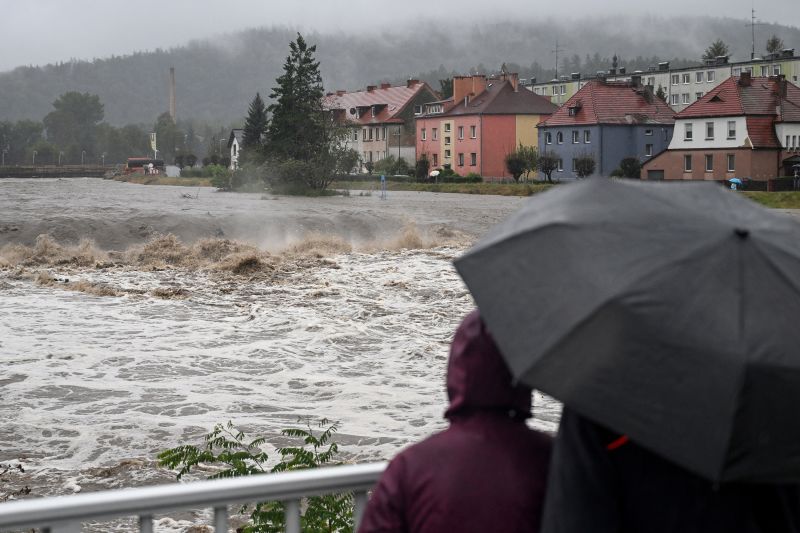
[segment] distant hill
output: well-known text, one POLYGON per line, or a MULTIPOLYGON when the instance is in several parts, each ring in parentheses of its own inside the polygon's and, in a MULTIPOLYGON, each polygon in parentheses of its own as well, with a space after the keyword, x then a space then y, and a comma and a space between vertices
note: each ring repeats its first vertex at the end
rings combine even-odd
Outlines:
MULTIPOLYGON (((717 37, 729 44, 734 61, 750 58, 751 40, 747 21, 727 18, 687 17, 605 17, 572 21, 549 19, 475 25, 456 33, 432 24, 363 33, 304 33, 307 41, 317 44, 326 90, 355 89, 385 81, 399 83, 410 77, 421 77, 438 89, 438 79, 456 73, 497 71, 504 61, 524 78, 550 79, 553 75, 555 39, 559 41, 559 73, 576 71, 593 72, 610 66, 610 57, 617 53, 621 67, 644 68, 659 60, 672 60, 675 66, 697 63, 704 49, 717 37)), ((285 27, 272 27, 230 34, 176 48, 96 60, 71 62, 41 67, 22 67, 0 74, 0 120, 40 119, 51 110, 51 103, 63 92, 74 90, 98 94, 105 105, 105 120, 116 126, 129 123, 150 124, 168 107, 168 67, 176 67, 178 118, 228 124, 242 119, 256 90, 268 97, 275 78, 279 75, 295 31, 285 27)), ((781 37, 787 47, 800 47, 800 29, 777 25, 757 26, 756 54, 764 53, 765 40, 774 33, 781 37)))

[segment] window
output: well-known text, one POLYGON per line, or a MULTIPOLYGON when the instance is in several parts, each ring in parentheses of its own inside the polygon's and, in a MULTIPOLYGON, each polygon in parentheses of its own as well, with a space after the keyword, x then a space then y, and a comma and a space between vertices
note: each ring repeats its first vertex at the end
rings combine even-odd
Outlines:
POLYGON ((557 143, 559 144, 563 144, 563 132, 559 132, 561 131, 557 132, 557 137, 556 135, 557 143))
POLYGON ((362 140, 365 141, 367 140, 367 130, 366 128, 362 130, 362 140))
POLYGON ((690 103, 690 94, 688 93, 684 93, 680 96, 682 96, 682 102, 683 104, 687 104, 690 103))
POLYGON ((373 128, 368 128, 368 140, 371 141, 373 140, 373 128))
POLYGON ((714 138, 714 122, 706 122, 706 135, 705 139, 708 140, 713 140, 714 138))
POLYGON ((450 159, 451 157, 451 150, 447 149, 444 152, 444 158, 446 159, 450 159))
POLYGON ((386 140, 387 128, 384 126, 382 129, 382 139, 385 140, 386 140))
POLYGON ((684 140, 688 141, 692 141, 693 139, 692 123, 686 123, 684 126, 684 140))
POLYGON ((579 131, 575 130, 572 130, 572 143, 575 144, 579 143, 579 131))
POLYGON ((696 100, 700 100, 703 96, 704 93, 702 92, 696 92, 695 95, 696 100))
POLYGON ((644 131, 645 136, 652 136, 653 134, 653 129, 645 129, 645 133, 644 131))
POLYGON ((552 144, 552 136, 551 132, 545 132, 545 143, 548 144, 552 144))
POLYGON ((448 122, 447 121, 444 125, 444 132, 450 132, 451 130, 451 124, 448 122))
POLYGON ((761 66, 760 68, 762 77, 765 77, 769 75, 769 67, 767 66, 761 66))
POLYGON ((463 126, 459 126, 458 129, 458 139, 460 140, 464 138, 464 130, 463 126))
POLYGON ((476 139, 476 127, 477 126, 474 125, 470 126, 470 137, 474 139, 475 137, 476 139))
POLYGON ((564 168, 563 167, 563 161, 562 159, 558 159, 557 166, 557 171, 559 172, 563 172, 564 168))
POLYGON ((692 156, 689 154, 685 155, 684 156, 684 172, 691 172, 692 170, 692 156))
POLYGON ((432 128, 432 140, 438 140, 438 129, 436 128, 432 128))
POLYGON ((788 135, 786 135, 786 139, 785 148, 787 148, 787 149, 791 147, 790 142, 790 136, 788 135))
POLYGON ((706 78, 707 82, 714 82, 715 80, 715 71, 708 71, 706 74, 706 78))
POLYGON ((434 167, 438 167, 439 166, 438 155, 439 154, 435 153, 433 155, 433 165, 434 167))
POLYGON ((727 124, 727 131, 728 129, 727 138, 730 139, 735 139, 736 137, 736 122, 734 121, 728 121, 727 124))
POLYGON ((713 155, 711 154, 706 154, 705 157, 705 171, 708 172, 712 172, 713 170, 713 155))
POLYGON ((476 166, 477 162, 477 154, 475 153, 471 153, 470 156, 470 165, 472 166, 476 166))
POLYGON ((459 153, 458 156, 458 166, 464 166, 464 155, 463 153, 459 153))
POLYGON ((779 64, 772 66, 772 75, 775 76, 779 76, 781 73, 781 65, 779 64))
POLYGON ((590 130, 584 130, 584 143, 589 143, 591 142, 590 135, 590 130))
POLYGON ((737 77, 741 75, 741 73, 742 69, 739 67, 737 67, 732 69, 732 75, 737 77))
POLYGON ((653 155, 653 144, 646 144, 645 147, 645 155, 648 156, 648 157, 653 155))
POLYGON ((571 167, 572 172, 575 172, 576 170, 577 164, 577 160, 578 159, 574 158, 572 160, 572 169, 571 167))
POLYGON ((427 140, 426 132, 426 128, 422 128, 421 131, 421 138, 423 141, 427 140))
POLYGON ((796 137, 797 138, 794 134, 792 137, 792 147, 797 149, 798 145, 796 141, 796 137))
POLYGON ((558 86, 554 86, 556 85, 552 86, 552 94, 554 95, 558 95, 558 86))
POLYGON ((648 85, 652 87, 655 85, 655 77, 649 77, 648 76, 646 85, 648 85))
POLYGON ((685 84, 689 84, 690 82, 690 77, 691 79, 690 73, 684 73, 682 76, 682 83, 685 84))
POLYGON ((450 136, 446 136, 445 135, 444 140, 445 145, 450 145, 451 143, 451 138, 450 136))
POLYGON ((414 108, 414 113, 415 115, 419 115, 422 114, 422 106, 420 105, 415 105, 414 108))
POLYGON ((564 95, 566 94, 566 85, 561 85, 561 94, 564 95))
POLYGON ((677 94, 673 94, 671 95, 671 99, 670 101, 672 105, 678 105, 679 103, 679 95, 677 94))
POLYGON ((735 154, 727 154, 727 171, 730 172, 735 172, 735 154))
POLYGON ((353 141, 358 141, 358 130, 354 130, 353 133, 353 141))
POLYGON ((428 112, 428 113, 432 114, 436 114, 444 112, 443 111, 443 104, 432 104, 427 106, 428 112))
POLYGON ((695 73, 696 83, 702 83, 704 80, 704 72, 702 71, 700 71, 695 73))
POLYGON ((671 75, 671 84, 674 85, 678 85, 679 83, 679 76, 678 74, 675 74, 671 75))

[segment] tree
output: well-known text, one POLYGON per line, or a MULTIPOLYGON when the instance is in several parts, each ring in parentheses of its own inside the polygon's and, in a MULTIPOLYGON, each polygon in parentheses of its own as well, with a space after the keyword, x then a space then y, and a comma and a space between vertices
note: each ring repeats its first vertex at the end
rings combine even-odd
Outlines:
POLYGON ((177 126, 168 112, 163 112, 157 119, 154 128, 157 138, 157 145, 161 159, 172 160, 182 147, 184 142, 184 136, 177 126))
POLYGON ((418 160, 415 165, 415 176, 418 180, 423 179, 427 179, 430 166, 429 160, 423 153, 423 156, 418 160))
POLYGON ((243 133, 243 141, 242 148, 244 149, 262 146, 262 138, 266 135, 268 123, 266 107, 258 92, 250 104, 247 118, 245 122, 243 133))
POLYGON ((504 160, 506 168, 516 182, 518 182, 520 177, 525 171, 525 160, 519 152, 520 151, 516 150, 505 156, 505 160, 504 160))
POLYGON ((579 178, 584 178, 593 174, 594 174, 596 167, 596 162, 594 158, 591 154, 581 154, 575 160, 575 171, 579 178))
POLYGON ((537 148, 532 146, 524 146, 521 142, 517 151, 524 161, 524 167, 525 179, 527 181, 531 172, 535 173, 538 167, 538 161, 539 157, 537 148))
POLYGON ((703 60, 713 59, 720 56, 729 56, 729 49, 728 45, 724 43, 721 39, 717 39, 706 49, 702 57, 703 60))
POLYGON ((281 159, 292 159, 307 162, 316 154, 325 143, 324 133, 325 111, 323 105, 323 90, 319 64, 314 57, 316 46, 309 47, 299 32, 296 41, 290 42, 290 53, 284 64, 284 73, 276 79, 277 86, 273 88, 270 97, 274 103, 267 108, 271 115, 268 131, 266 148, 269 155, 281 159))
POLYGON ((635 157, 626 157, 620 161, 619 168, 620 175, 623 177, 633 179, 640 179, 641 171, 641 162, 635 157))
POLYGON ((442 99, 446 99, 453 96, 453 78, 449 78, 445 79, 439 79, 440 87, 440 95, 442 99))
POLYGON ((784 42, 777 35, 773 34, 768 40, 766 44, 766 49, 769 54, 774 54, 781 51, 785 48, 784 42))
POLYGON ((539 165, 538 164, 539 170, 546 176, 546 181, 552 183, 552 172, 557 169, 560 160, 553 152, 545 151, 539 155, 538 161, 539 165))
POLYGON ((665 90, 661 84, 659 84, 657 91, 656 90, 655 96, 662 100, 662 101, 667 102, 667 98, 668 98, 667 94, 665 90))
POLYGON ((43 123, 47 130, 48 141, 63 148, 67 148, 73 153, 79 153, 94 150, 97 137, 97 126, 102 121, 104 114, 104 107, 97 95, 70 91, 59 96, 53 103, 54 110, 44 117, 43 123))

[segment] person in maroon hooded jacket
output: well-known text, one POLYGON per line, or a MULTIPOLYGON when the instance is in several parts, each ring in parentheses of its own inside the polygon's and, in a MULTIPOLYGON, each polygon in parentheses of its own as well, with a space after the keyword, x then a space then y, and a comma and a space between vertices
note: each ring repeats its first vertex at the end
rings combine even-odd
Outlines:
POLYGON ((445 414, 450 423, 449 428, 407 448, 393 459, 375 487, 359 528, 359 533, 398 532, 416 533, 537 532, 541 520, 552 438, 527 427, 525 420, 531 416, 531 389, 521 385, 515 385, 499 351, 477 312, 473 311, 463 321, 456 332, 451 348, 447 372, 447 389, 450 405, 445 414))

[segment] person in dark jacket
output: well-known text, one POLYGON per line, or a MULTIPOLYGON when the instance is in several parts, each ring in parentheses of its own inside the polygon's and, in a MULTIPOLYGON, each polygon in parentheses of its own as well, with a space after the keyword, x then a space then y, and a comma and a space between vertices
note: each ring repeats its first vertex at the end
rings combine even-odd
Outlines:
POLYGON ((406 449, 392 460, 374 489, 361 523, 358 533, 399 532, 416 533, 537 532, 540 524, 547 471, 550 457, 551 438, 527 427, 525 420, 531 416, 531 388, 513 384, 511 375, 477 311, 473 311, 463 321, 456 332, 451 348, 447 372, 447 389, 450 405, 445 414, 450 423, 449 428, 406 449))
POLYGON ((714 484, 637 445, 626 437, 612 432, 564 407, 551 461, 542 530, 545 533, 800 533, 800 491, 796 485, 779 485, 732 483, 714 484))

